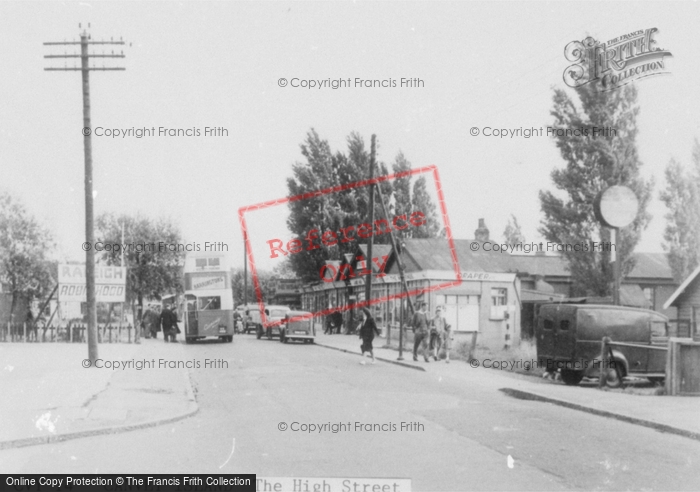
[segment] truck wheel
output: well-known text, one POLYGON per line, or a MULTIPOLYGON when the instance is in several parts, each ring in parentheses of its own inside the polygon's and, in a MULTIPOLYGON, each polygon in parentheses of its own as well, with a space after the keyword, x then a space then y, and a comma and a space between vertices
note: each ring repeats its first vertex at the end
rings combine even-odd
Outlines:
POLYGON ((612 388, 617 388, 621 387, 623 383, 623 379, 626 375, 624 367, 620 362, 616 361, 619 366, 617 370, 614 368, 610 368, 604 373, 605 381, 606 385, 612 388), (618 370, 620 374, 618 375, 618 370))
POLYGON ((581 371, 570 370, 562 369, 561 373, 562 381, 567 385, 578 385, 583 378, 583 372, 581 371))

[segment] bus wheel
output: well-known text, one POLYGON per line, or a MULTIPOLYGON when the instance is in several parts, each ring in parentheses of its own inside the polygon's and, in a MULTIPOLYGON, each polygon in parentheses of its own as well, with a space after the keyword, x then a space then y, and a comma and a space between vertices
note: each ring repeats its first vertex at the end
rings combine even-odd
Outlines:
POLYGON ((562 369, 561 373, 562 381, 567 385, 578 385, 583 378, 583 371, 568 370, 562 369))

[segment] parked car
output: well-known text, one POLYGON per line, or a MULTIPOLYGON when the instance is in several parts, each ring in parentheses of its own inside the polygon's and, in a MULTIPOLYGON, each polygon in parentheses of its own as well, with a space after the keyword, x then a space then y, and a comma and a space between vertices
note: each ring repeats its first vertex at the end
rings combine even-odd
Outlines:
POLYGON ((300 340, 306 343, 314 343, 315 335, 315 330, 313 326, 313 321, 311 313, 304 311, 289 311, 286 315, 285 324, 281 327, 280 334, 280 341, 286 343, 291 340, 300 340), (301 320, 291 320, 296 317, 304 316, 308 314, 308 318, 301 320))
MULTIPOLYGON (((666 346, 668 342, 668 318, 659 313, 649 310, 610 305, 566 304, 559 303, 541 305, 536 327, 537 354, 539 366, 550 371, 560 370, 563 383, 576 386, 584 377, 600 377, 601 343, 603 337, 610 337, 611 341, 653 346, 666 346)), ((629 376, 642 376, 654 381, 664 380, 665 375, 666 351, 640 347, 620 347, 612 346, 612 364, 602 372, 607 379, 607 384, 614 387, 622 385, 622 378, 629 376)))
MULTIPOLYGON (((267 323, 268 322, 283 321, 290 310, 290 308, 286 306, 272 305, 266 305, 264 310, 267 323)), ((256 331, 256 335, 259 340, 265 334, 269 340, 274 336, 279 336, 283 324, 278 324, 273 326, 263 327, 261 320, 257 326, 256 331)), ((260 314, 258 310, 257 312, 258 316, 260 314)))

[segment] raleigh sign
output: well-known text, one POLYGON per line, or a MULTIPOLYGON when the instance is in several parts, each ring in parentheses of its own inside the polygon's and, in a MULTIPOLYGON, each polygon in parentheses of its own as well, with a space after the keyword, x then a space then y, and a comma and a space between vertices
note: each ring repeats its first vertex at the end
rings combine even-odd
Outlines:
MULTIPOLYGON (((97 302, 125 302, 126 268, 111 266, 95 266, 95 290, 97 302)), ((62 302, 87 302, 85 264, 59 264, 58 271, 58 299, 62 302)))

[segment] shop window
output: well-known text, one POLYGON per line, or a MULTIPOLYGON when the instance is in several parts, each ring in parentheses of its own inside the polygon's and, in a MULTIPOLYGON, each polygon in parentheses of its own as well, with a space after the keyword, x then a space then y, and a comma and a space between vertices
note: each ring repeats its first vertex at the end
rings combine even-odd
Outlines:
POLYGON ((492 304, 494 306, 503 306, 507 304, 507 289, 503 288, 491 288, 491 292, 492 304))
POLYGON ((506 318, 507 304, 507 289, 503 288, 491 288, 491 293, 492 305, 490 311, 490 319, 495 320, 502 320, 506 318))

